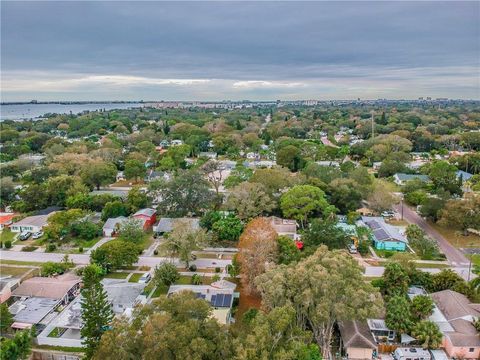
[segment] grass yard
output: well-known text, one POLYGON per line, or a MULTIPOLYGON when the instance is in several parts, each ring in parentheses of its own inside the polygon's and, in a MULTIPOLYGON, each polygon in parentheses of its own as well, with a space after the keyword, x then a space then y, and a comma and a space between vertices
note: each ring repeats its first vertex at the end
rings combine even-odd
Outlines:
POLYGON ((15 237, 18 234, 11 232, 9 228, 7 228, 0 232, 0 241, 3 243, 9 240, 13 242, 15 237))
POLYGON ((389 224, 395 226, 403 226, 405 227, 409 225, 409 223, 407 221, 399 219, 391 219, 387 221, 385 221, 389 224))
POLYGON ((0 264, 0 275, 3 276, 9 275, 12 276, 20 277, 22 276, 32 269, 32 268, 23 267, 5 266, 1 266, 0 264))
POLYGON ((0 266, 1 264, 16 265, 25 265, 36 266, 40 266, 44 263, 40 262, 36 262, 30 261, 32 262, 26 261, 8 260, 0 260, 0 266))
POLYGON ((89 248, 90 248, 98 242, 101 238, 102 237, 98 237, 90 240, 80 239, 76 239, 73 241, 76 247, 83 247, 84 249, 89 248))
POLYGON ((137 283, 139 279, 140 279, 143 274, 144 273, 133 273, 131 277, 129 278, 129 282, 136 283, 137 283))
POLYGON ((113 272, 106 275, 105 274, 105 278, 116 279, 126 279, 130 273, 128 272, 113 272))
POLYGON ((416 263, 416 268, 423 269, 431 268, 434 269, 443 269, 448 268, 451 266, 447 264, 423 263, 416 263))
POLYGON ((471 234, 465 236, 462 231, 457 230, 443 227, 435 223, 428 221, 429 225, 433 227, 437 231, 450 242, 450 243, 457 248, 480 248, 480 236, 471 234))
POLYGON ((51 350, 63 352, 77 353, 82 354, 85 350, 84 348, 70 347, 57 346, 43 345, 36 345, 31 349, 36 350, 34 349, 47 350, 51 350))

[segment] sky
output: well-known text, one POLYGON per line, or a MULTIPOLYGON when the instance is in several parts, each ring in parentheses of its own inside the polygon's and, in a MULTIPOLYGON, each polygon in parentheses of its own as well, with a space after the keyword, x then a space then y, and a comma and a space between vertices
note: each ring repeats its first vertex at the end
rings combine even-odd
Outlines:
POLYGON ((238 100, 357 99, 437 97, 480 99, 480 2, 417 2, 395 1, 373 2, 354 1, 320 2, 235 2, 47 1, 1 1, 1 101, 104 100, 238 100))

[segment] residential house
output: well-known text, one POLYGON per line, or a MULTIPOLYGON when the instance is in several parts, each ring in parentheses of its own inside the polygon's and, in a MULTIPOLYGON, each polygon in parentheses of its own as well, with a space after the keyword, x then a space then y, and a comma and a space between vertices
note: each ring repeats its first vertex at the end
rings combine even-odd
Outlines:
POLYGON ((123 216, 119 216, 119 217, 107 219, 102 229, 104 238, 105 237, 111 237, 117 235, 121 225, 128 220, 128 218, 123 216))
POLYGON ((38 232, 42 230, 48 223, 48 218, 52 213, 45 215, 39 215, 29 216, 23 219, 13 223, 10 227, 11 231, 17 233, 28 231, 29 232, 38 232))
POLYGON ((405 251, 407 247, 407 239, 402 235, 398 231, 395 227, 388 224, 385 221, 382 217, 370 217, 362 216, 361 220, 358 224, 366 226, 370 229, 372 234, 372 238, 375 249, 382 250, 405 251))
POLYGON ((423 182, 428 182, 430 178, 426 175, 397 173, 393 175, 394 182, 396 183, 396 184, 401 186, 406 184, 407 182, 412 180, 417 179, 423 182))
POLYGON ((337 161, 316 161, 315 163, 320 166, 330 167, 334 167, 338 168, 340 167, 340 163, 337 161))
POLYGON ((132 217, 144 221, 144 229, 151 227, 155 224, 156 220, 156 210, 151 208, 144 208, 146 209, 141 209, 132 215, 132 217))
POLYGON ((2 231, 5 227, 9 227, 13 222, 13 217, 14 219, 15 214, 10 212, 0 212, 0 231, 2 231))
POLYGON ((182 224, 189 227, 194 230, 198 230, 200 227, 200 219, 196 218, 161 218, 153 227, 154 233, 158 234, 162 234, 166 233, 171 232, 176 224, 182 224))
POLYGON ((2 304, 10 299, 13 290, 18 287, 20 280, 20 278, 9 275, 5 275, 7 276, 1 276, 0 279, 0 304, 2 304))
POLYGON ((437 324, 443 334, 443 347, 450 358, 465 359, 480 359, 480 335, 473 325, 474 319, 480 318, 480 304, 473 303, 464 295, 451 290, 445 290, 436 293, 432 293, 431 297, 436 306, 433 313, 429 319, 437 324))
POLYGON ((470 180, 473 175, 470 173, 460 170, 459 169, 456 173, 457 179, 461 181, 463 185, 463 183, 470 180))
POLYGON ((338 323, 341 336, 341 345, 343 352, 346 356, 347 359, 364 360, 369 360, 373 358, 377 351, 377 345, 368 325, 367 321, 343 321, 338 323))
POLYGON ((233 299, 237 296, 234 292, 237 285, 225 280, 220 280, 209 285, 174 285, 170 286, 167 296, 185 291, 190 291, 196 294, 196 296, 209 302, 212 307, 212 317, 216 319, 221 324, 230 324, 233 320, 231 311, 233 303, 233 299))
POLYGON ((299 237, 297 231, 298 223, 295 221, 297 220, 285 219, 274 216, 268 218, 270 222, 271 226, 272 226, 279 236, 287 236, 296 241, 299 237))
POLYGON ((22 282, 17 288, 12 291, 12 297, 16 298, 29 297, 39 297, 59 300, 61 303, 65 304, 72 300, 78 292, 80 287, 81 279, 73 274, 65 274, 55 277, 33 277, 22 282))
POLYGON ((388 341, 390 342, 395 340, 396 336, 396 332, 388 328, 386 324, 384 319, 368 319, 367 324, 377 344, 378 343, 388 341))

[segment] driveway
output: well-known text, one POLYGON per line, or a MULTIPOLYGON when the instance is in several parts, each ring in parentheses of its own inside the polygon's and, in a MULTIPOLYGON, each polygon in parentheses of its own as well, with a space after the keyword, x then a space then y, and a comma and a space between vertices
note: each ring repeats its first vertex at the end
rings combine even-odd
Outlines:
MULTIPOLYGON (((408 206, 404 205, 403 208, 403 215, 404 219, 410 223, 415 224, 422 228, 429 237, 436 240, 441 250, 446 256, 447 259, 452 266, 460 266, 460 267, 469 265, 469 261, 461 251, 457 249, 453 246, 439 233, 427 223, 424 219, 408 206)), ((394 205, 394 210, 401 214, 401 205, 394 205)))

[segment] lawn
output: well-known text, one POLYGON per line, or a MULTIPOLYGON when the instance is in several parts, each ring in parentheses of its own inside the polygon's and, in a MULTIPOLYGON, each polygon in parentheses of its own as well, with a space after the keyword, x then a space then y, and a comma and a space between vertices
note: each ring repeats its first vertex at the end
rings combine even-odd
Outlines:
POLYGON ((2 260, 1 259, 0 264, 19 265, 27 265, 36 266, 40 266, 44 263, 40 262, 26 261, 8 260, 2 260))
POLYGON ((448 268, 451 266, 447 264, 425 263, 416 263, 416 268, 423 269, 431 268, 436 269, 443 269, 448 268))
POLYGON ((128 272, 113 272, 106 275, 105 274, 105 278, 116 279, 126 279, 130 273, 128 272))
POLYGON ((129 282, 136 283, 137 283, 139 279, 140 279, 143 274, 144 273, 133 273, 131 277, 129 278, 129 282))
POLYGON ((7 228, 0 232, 0 241, 3 243, 9 240, 13 242, 14 239, 17 234, 10 231, 11 230, 7 228))
POLYGON ((439 225, 428 220, 429 225, 433 227, 437 231, 454 246, 457 248, 480 248, 480 236, 476 235, 470 234, 466 236, 461 231, 454 229, 450 228, 446 228, 439 225))
POLYGON ((31 270, 31 268, 23 267, 5 266, 1 266, 0 264, 0 274, 3 276, 7 275, 16 276, 20 277, 27 273, 27 272, 31 270))

